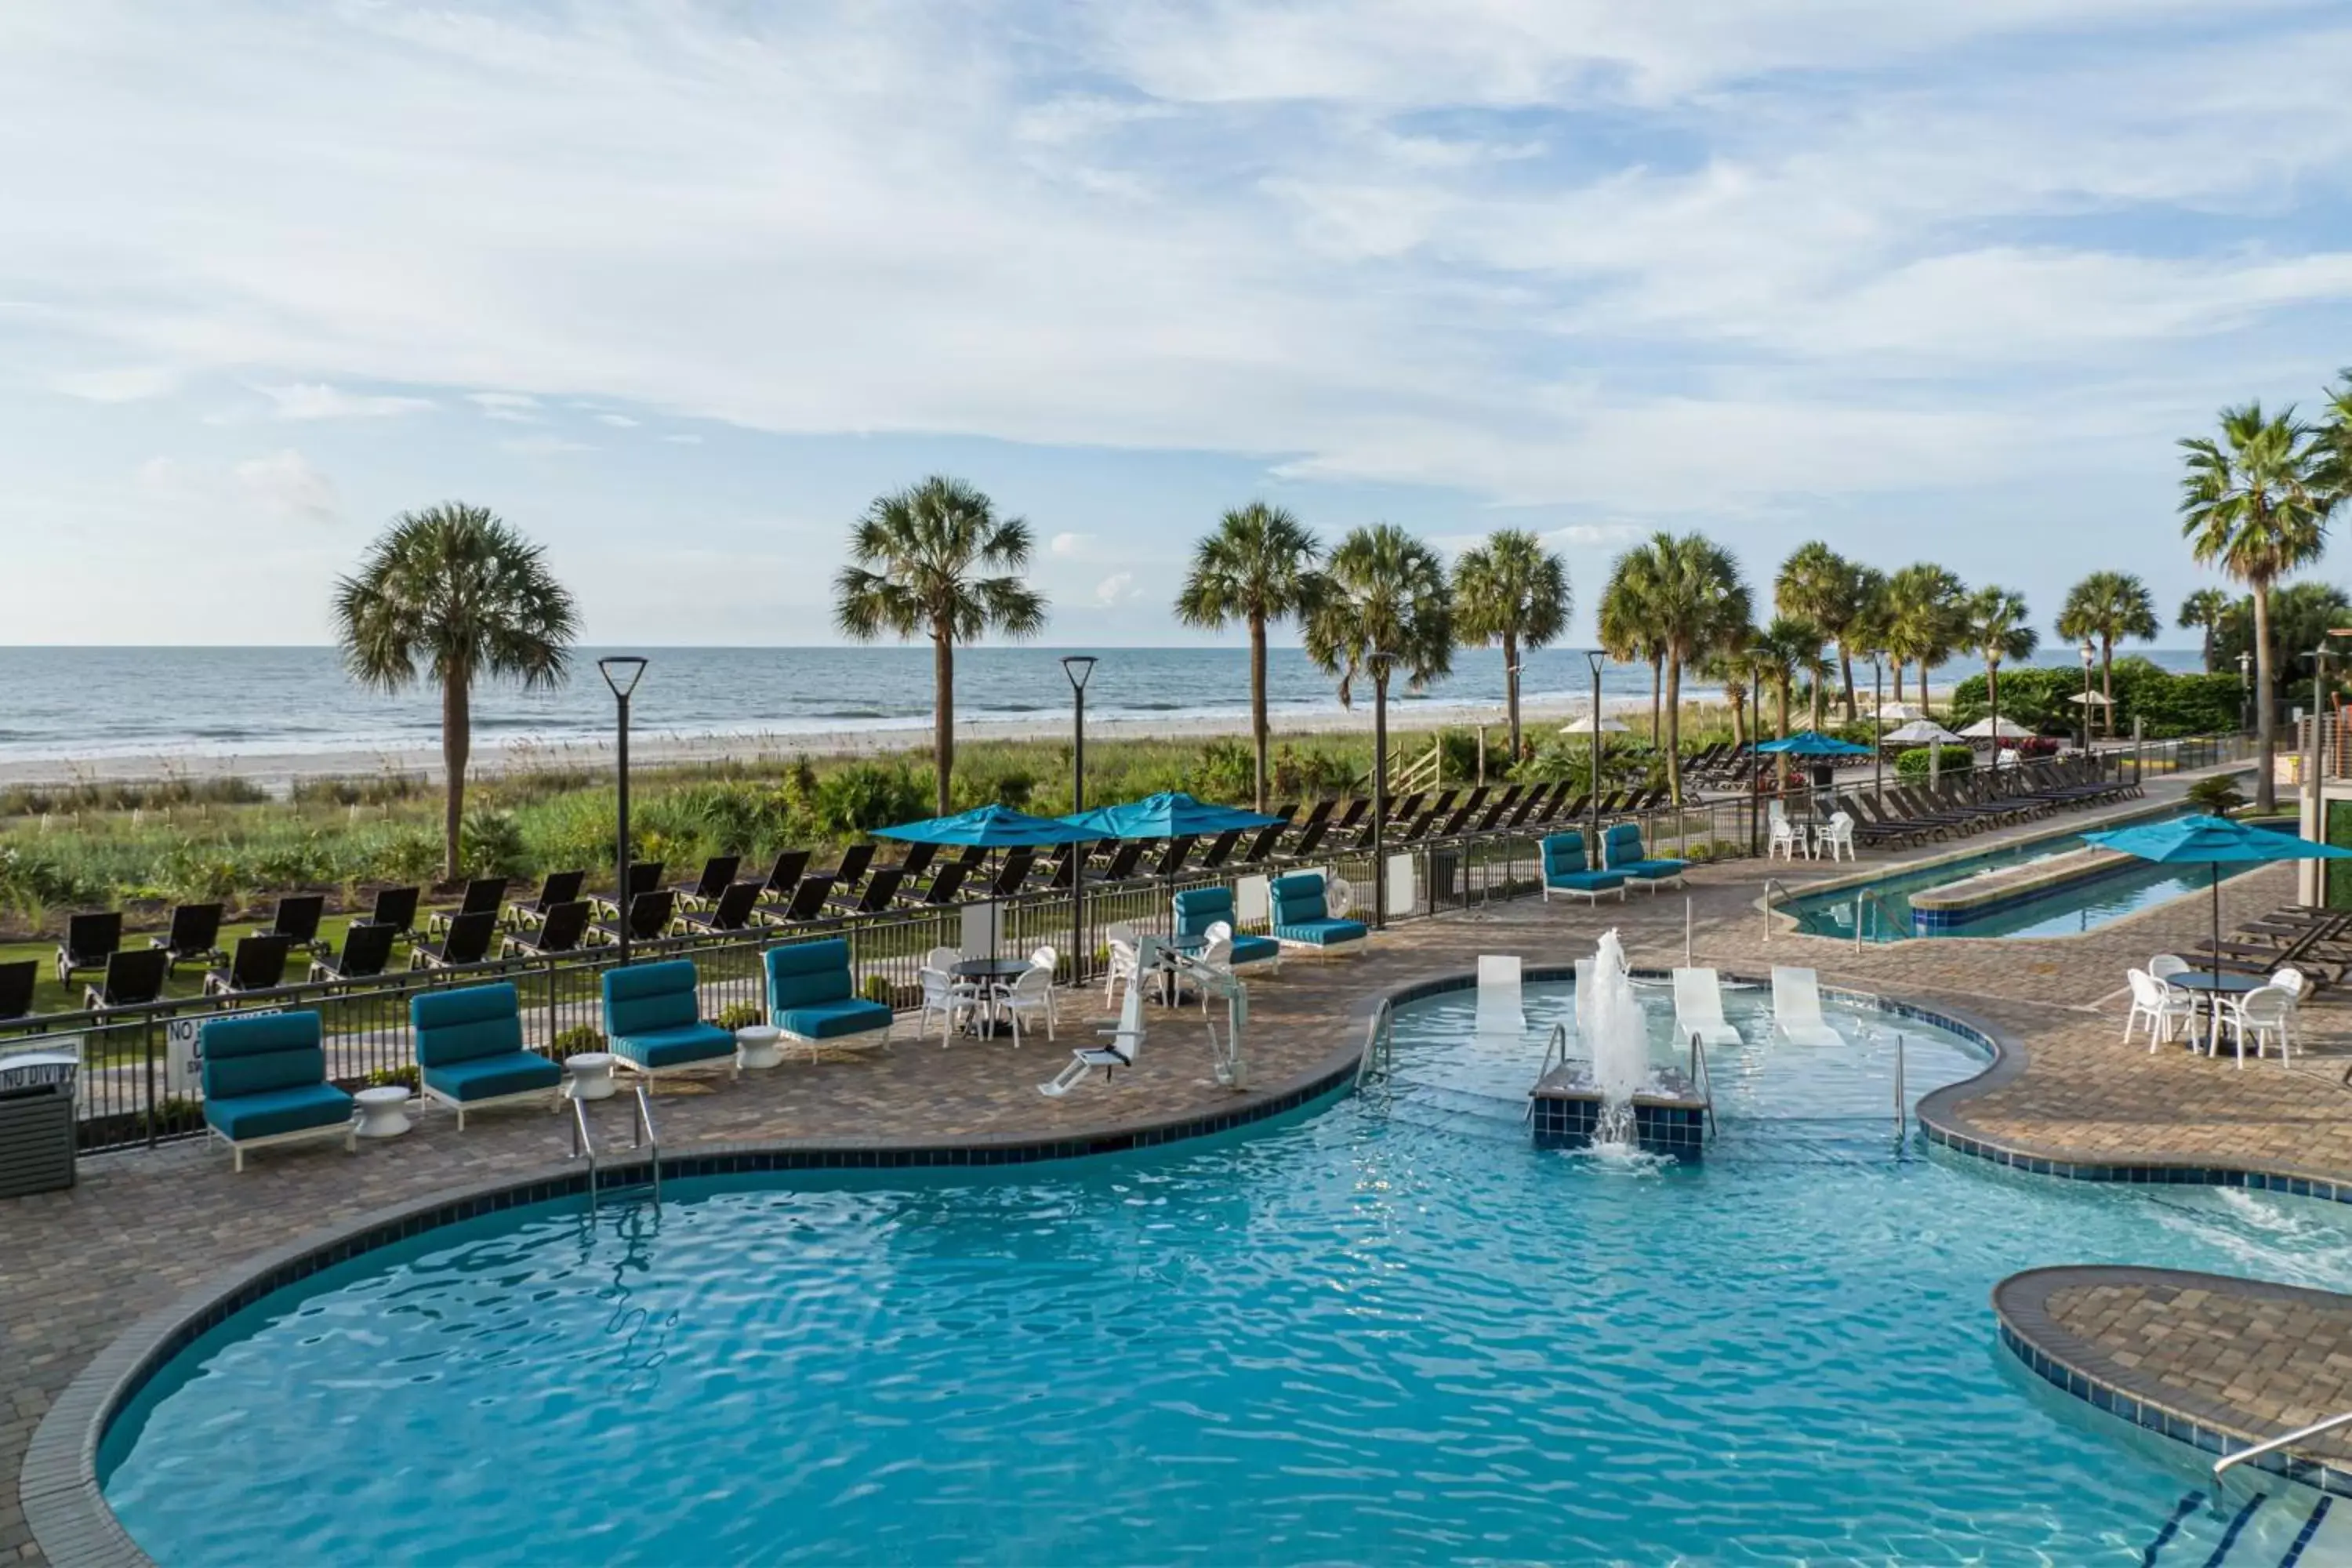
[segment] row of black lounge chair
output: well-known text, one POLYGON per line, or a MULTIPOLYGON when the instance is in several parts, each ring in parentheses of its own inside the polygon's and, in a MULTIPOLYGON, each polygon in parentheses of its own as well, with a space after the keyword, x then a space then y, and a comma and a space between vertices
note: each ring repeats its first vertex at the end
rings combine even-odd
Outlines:
POLYGON ((1969 835, 1987 827, 2030 820, 2063 809, 2139 796, 2143 791, 2131 778, 2104 778, 2095 764, 2067 759, 1992 773, 1968 773, 1936 786, 1898 786, 1879 791, 1853 791, 1835 796, 1836 805, 1853 820, 1855 839, 1866 846, 1903 845, 1969 835))
MULTIPOLYGON (((623 897, 587 894, 585 870, 551 872, 531 896, 509 899, 508 879, 475 879, 455 909, 421 914, 419 888, 381 889, 367 916, 351 921, 339 950, 320 938, 326 900, 317 893, 280 897, 270 921, 225 944, 222 903, 184 904, 173 910, 168 932, 126 947, 121 911, 72 914, 54 963, 61 986, 89 973, 83 1005, 97 1013, 156 1003, 183 965, 203 965, 205 995, 225 997, 283 986, 297 955, 308 956, 310 983, 356 983, 393 973, 401 947, 412 972, 562 954, 618 938, 625 908, 631 941, 821 923, 1066 889, 1082 875, 1090 888, 1203 872, 1235 872, 1370 847, 1370 802, 1359 797, 1279 807, 1276 825, 1198 839, 1107 841, 1051 850, 967 848, 945 858, 938 845, 911 844, 899 862, 877 865, 873 843, 851 845, 834 866, 813 870, 807 849, 782 851, 763 875, 744 879, 740 856, 711 857, 693 881, 664 886, 662 863, 633 863, 623 897)), ((1386 841, 1401 845, 1583 821, 1592 812, 1592 796, 1566 782, 1412 792, 1391 804, 1386 841)), ((0 1020, 29 1016, 37 965, 32 960, 0 965, 0 1020)), ((1639 813, 1664 804, 1664 789, 1612 791, 1598 806, 1604 819, 1639 813)))

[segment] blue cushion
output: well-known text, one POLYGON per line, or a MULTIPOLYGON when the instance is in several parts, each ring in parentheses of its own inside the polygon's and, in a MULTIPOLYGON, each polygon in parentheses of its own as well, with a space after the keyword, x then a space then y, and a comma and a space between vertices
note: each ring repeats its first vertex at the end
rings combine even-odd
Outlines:
POLYGON ((1234 894, 1230 888, 1221 885, 1186 889, 1173 895, 1174 934, 1180 936, 1204 936, 1209 926, 1221 921, 1230 925, 1235 924, 1234 894))
POLYGON ((612 1038, 695 1026, 699 1020, 698 973, 691 960, 673 960, 606 970, 602 977, 605 1033, 612 1038))
POLYGON ((519 1051, 499 1056, 483 1056, 423 1069, 424 1082, 434 1089, 464 1102, 552 1088, 562 1080, 563 1070, 556 1062, 530 1051, 519 1051))
POLYGON ((1235 966, 1277 959, 1280 952, 1279 942, 1267 937, 1252 935, 1236 935, 1233 940, 1232 962, 1235 966))
POLYGON ((1546 884, 1553 888, 1591 891, 1608 890, 1619 888, 1627 878, 1623 870, 1606 871, 1579 871, 1546 875, 1546 884))
POLYGON ((855 994, 847 941, 836 938, 771 948, 765 956, 770 1006, 775 1012, 849 999, 855 994))
POLYGON ((775 1011, 773 1026, 803 1039, 831 1038, 891 1028, 895 1016, 891 1008, 883 1003, 859 999, 842 999, 775 1011))
POLYGON ((1323 918, 1276 926, 1276 935, 1281 940, 1319 946, 1328 946, 1366 938, 1370 929, 1362 922, 1343 919, 1323 918))
POLYGON ((1547 878, 1586 871, 1589 868, 1585 841, 1580 833, 1570 832, 1547 836, 1541 844, 1547 878))
POLYGON ((1324 919, 1326 915, 1324 881, 1319 872, 1291 873, 1276 879, 1269 888, 1272 907, 1273 923, 1277 927, 1324 919))
POLYGON ((352 1096, 321 1081, 308 1085, 223 1098, 208 1098, 205 1104, 205 1121, 235 1142, 348 1121, 354 1111, 352 1096))
POLYGON ((1632 823, 1620 823, 1606 828, 1602 836, 1602 862, 1604 868, 1622 869, 1645 858, 1639 825, 1632 823))
POLYGON ((442 1067, 476 1059, 510 1056, 524 1049, 518 994, 513 984, 502 983, 419 994, 411 999, 411 1014, 417 1062, 424 1067, 442 1067))
POLYGON ((1650 857, 1620 866, 1617 869, 1625 876, 1646 880, 1655 880, 1681 875, 1690 864, 1685 860, 1650 857))
POLYGON ((640 1031, 611 1037, 610 1049, 641 1067, 658 1068, 730 1057, 736 1047, 732 1033, 713 1025, 696 1023, 671 1027, 640 1031))
POLYGON ((199 1038, 204 1063, 202 1080, 206 1099, 229 1099, 323 1084, 326 1076, 320 1016, 316 1011, 305 1010, 280 1014, 234 1016, 205 1020, 200 1026, 199 1038))

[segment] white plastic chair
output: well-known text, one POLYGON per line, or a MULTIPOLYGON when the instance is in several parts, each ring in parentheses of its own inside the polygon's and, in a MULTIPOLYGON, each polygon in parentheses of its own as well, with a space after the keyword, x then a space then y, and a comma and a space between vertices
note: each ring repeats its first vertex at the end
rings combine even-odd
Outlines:
POLYGON ((1021 1044, 1022 1021, 1024 1016, 1044 1017, 1049 1042, 1055 1038, 1055 1019, 1052 990, 1054 976, 1052 969, 1034 965, 1007 984, 999 984, 992 991, 991 1001, 1011 1023, 1015 1048, 1021 1044))
MULTIPOLYGON (((1213 922, 1204 933, 1205 944, 1193 957, 1197 963, 1229 975, 1232 972, 1233 950, 1233 933, 1230 925, 1223 921, 1213 922)), ((1196 987, 1203 1015, 1208 1011, 1209 994, 1206 987, 1196 987)), ((1173 972, 1177 984, 1176 999, 1181 1001, 1183 971, 1173 972)))
POLYGON ((2248 1036, 2252 1036, 2258 1058, 2265 1053, 2269 1040, 2277 1039, 2283 1063, 2290 1061, 2294 996, 2275 984, 2268 984, 2231 999, 2225 1021, 2235 1038, 2237 1065, 2242 1068, 2248 1036))
POLYGON ((1717 973, 1712 968, 1676 968, 1673 972, 1676 1035, 1683 1041, 1696 1034, 1706 1045, 1731 1046, 1740 1044, 1740 1036, 1725 1017, 1717 973))
POLYGON ((1810 854, 1809 848, 1787 816, 1783 803, 1776 798, 1768 803, 1769 833, 1767 860, 1785 856, 1792 862, 1801 848, 1810 854))
POLYGON ((961 960, 962 954, 955 948, 941 946, 930 950, 918 973, 922 989, 922 1001, 918 1026, 918 1038, 927 1033, 929 1017, 936 1011, 943 1016, 942 1046, 949 1044, 960 1018, 977 1010, 982 999, 979 988, 971 982, 953 975, 951 966, 961 960))
POLYGON ((1855 823, 1850 813, 1841 810, 1832 814, 1824 828, 1821 841, 1833 862, 1839 859, 1852 860, 1856 858, 1855 823))
POLYGON ((1137 929, 1129 922, 1118 922, 1107 929, 1106 937, 1109 958, 1106 981, 1105 1002, 1108 1004, 1116 999, 1118 984, 1124 979, 1132 986, 1137 973, 1137 929))
POLYGON ((1816 973, 1809 968, 1774 966, 1771 972, 1775 1024, 1780 1033, 1792 1044, 1810 1046, 1843 1046, 1843 1037, 1827 1024, 1822 1009, 1816 973))
POLYGON ((2194 1001, 2185 993, 2172 991, 2146 971, 2133 968, 2126 973, 2132 999, 2124 1037, 2126 1044, 2143 1022, 2147 1026, 2151 1054, 2173 1037, 2173 1025, 2177 1022, 2193 1034, 2194 1001))
POLYGON ((2150 958, 2146 972, 2160 984, 2168 983, 2172 976, 2191 971, 2192 967, 2185 959, 2171 953, 2157 953, 2150 958))

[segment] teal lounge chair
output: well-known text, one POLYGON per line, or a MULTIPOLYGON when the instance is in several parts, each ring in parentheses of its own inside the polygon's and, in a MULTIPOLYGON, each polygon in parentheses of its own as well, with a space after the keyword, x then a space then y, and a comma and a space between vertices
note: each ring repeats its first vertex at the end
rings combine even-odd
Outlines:
POLYGON ((1327 912, 1324 879, 1319 872, 1300 872, 1276 878, 1270 886, 1274 935, 1280 946, 1326 953, 1339 946, 1360 942, 1369 935, 1369 927, 1358 921, 1332 918, 1327 912))
POLYGON ((813 1059, 818 1042, 888 1032, 896 1018, 888 1005, 856 995, 847 941, 832 939, 770 948, 764 957, 772 1025, 788 1038, 809 1045, 813 1059))
POLYGON ((1544 866, 1544 897, 1547 902, 1556 894, 1564 897, 1582 897, 1594 905, 1603 892, 1614 892, 1622 901, 1626 877, 1621 870, 1597 870, 1589 868, 1584 837, 1579 830, 1548 836, 1541 840, 1544 866))
POLYGON ((199 1032, 205 1121, 210 1131, 232 1147, 235 1170, 241 1172, 247 1149, 302 1140, 341 1135, 348 1152, 355 1149, 354 1101, 350 1094, 327 1083, 320 1014, 308 1011, 226 1016, 205 1020, 199 1032))
POLYGON ((1608 826, 1603 833, 1603 864, 1608 869, 1622 873, 1629 884, 1647 886, 1654 893, 1659 886, 1671 882, 1682 886, 1688 861, 1680 859, 1647 857, 1637 823, 1622 822, 1608 826))
POLYGON ((732 1076, 740 1076, 732 1032, 700 1019, 698 970, 692 961, 681 959, 611 968, 603 974, 604 1023, 609 1047, 616 1063, 648 1078, 698 1069, 723 1060, 732 1076))
POLYGON ((456 1108, 461 1132, 468 1111, 493 1105, 545 1098, 550 1110, 561 1110, 563 1070, 558 1063, 524 1047, 516 986, 501 983, 419 994, 411 999, 411 1019, 424 1096, 456 1108))
POLYGON ((1233 930, 1231 963, 1235 969, 1259 963, 1271 963, 1278 968, 1281 947, 1274 938, 1240 933, 1236 918, 1234 889, 1226 885, 1190 889, 1172 895, 1175 936, 1205 938, 1211 926, 1221 922, 1233 930))

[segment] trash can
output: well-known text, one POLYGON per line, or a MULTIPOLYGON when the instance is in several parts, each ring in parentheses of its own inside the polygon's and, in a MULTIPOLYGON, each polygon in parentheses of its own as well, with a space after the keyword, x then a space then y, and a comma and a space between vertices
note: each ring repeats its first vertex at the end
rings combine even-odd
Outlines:
POLYGON ((76 1145, 75 1095, 79 1059, 79 1042, 61 1049, 41 1045, 0 1055, 0 1199, 73 1187, 76 1145))

